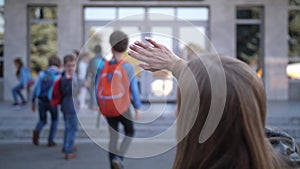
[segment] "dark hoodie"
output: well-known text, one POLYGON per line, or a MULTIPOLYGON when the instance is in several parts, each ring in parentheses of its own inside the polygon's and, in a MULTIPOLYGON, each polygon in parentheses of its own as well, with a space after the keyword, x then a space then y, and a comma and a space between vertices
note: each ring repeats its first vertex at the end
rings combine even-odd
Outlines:
POLYGON ((67 79, 69 78, 66 78, 65 74, 63 71, 61 78, 61 94, 62 98, 61 103, 61 111, 66 115, 72 115, 76 114, 76 100, 74 100, 75 101, 75 105, 73 101, 73 97, 74 96, 78 93, 78 79, 76 76, 76 74, 74 74, 73 78, 67 79), (73 81, 73 85, 72 83, 73 81))

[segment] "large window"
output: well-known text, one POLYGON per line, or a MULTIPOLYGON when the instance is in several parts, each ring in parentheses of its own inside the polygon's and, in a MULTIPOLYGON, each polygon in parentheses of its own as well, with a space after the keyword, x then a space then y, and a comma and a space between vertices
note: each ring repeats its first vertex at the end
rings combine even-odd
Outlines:
POLYGON ((300 1, 298 0, 289 0, 288 22, 288 33, 289 37, 288 42, 288 49, 289 63, 287 67, 287 74, 290 79, 300 79, 300 23, 300 1))
POLYGON ((262 25, 263 11, 261 7, 238 7, 236 11, 236 17, 237 21, 236 28, 236 39, 237 37, 236 44, 237 50, 236 55, 237 53, 237 58, 245 62, 255 70, 260 77, 262 76, 263 72, 263 54, 261 45, 262 37, 262 25))
POLYGON ((30 48, 29 46, 30 52, 30 66, 33 73, 37 73, 41 70, 45 69, 48 65, 48 58, 53 55, 57 54, 57 7, 35 7, 29 7, 29 13, 30 21, 29 19, 30 43, 30 48))
MULTIPOLYGON (((85 39, 88 44, 84 47, 88 50, 91 51, 97 43, 103 47, 103 54, 107 59, 111 58, 109 39, 109 35, 115 30, 121 30, 128 34, 130 43, 132 43, 137 40, 143 41, 146 35, 152 37, 159 42, 162 43, 184 59, 191 59, 195 56, 189 51, 204 51, 208 48, 206 38, 208 28, 209 10, 207 7, 135 7, 85 7, 84 11, 85 29, 85 39), (182 20, 188 20, 189 24, 182 20), (111 22, 115 20, 119 20, 116 22, 111 22)), ((159 101, 163 99, 170 101, 176 100, 176 85, 170 72, 164 71, 160 71, 152 73, 144 71, 137 77, 140 83, 141 97, 144 101, 151 100, 159 101)), ((126 58, 135 65, 136 72, 139 73, 139 68, 136 63, 139 62, 127 56, 126 58)), ((95 54, 90 52, 91 56, 95 54)))

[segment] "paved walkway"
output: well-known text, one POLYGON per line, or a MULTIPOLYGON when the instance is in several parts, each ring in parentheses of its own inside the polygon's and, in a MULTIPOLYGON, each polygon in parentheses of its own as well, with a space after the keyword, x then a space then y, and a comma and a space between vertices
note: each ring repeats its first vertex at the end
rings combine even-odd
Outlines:
POLYGON ((278 128, 285 131, 294 137, 299 144, 300 142, 300 101, 269 101, 267 105, 267 125, 270 126, 278 128))
MULTIPOLYGON (((13 107, 6 102, 0 102, 0 142, 31 142, 32 132, 38 120, 38 113, 36 112, 34 113, 30 111, 29 106, 23 106, 17 109, 13 107)), ((158 135, 168 129, 172 129, 174 132, 165 137, 171 137, 175 140, 175 116, 174 114, 176 106, 175 104, 154 104, 150 105, 145 103, 142 108, 142 112, 140 120, 135 123, 136 132, 135 137, 141 138, 145 138, 152 137, 158 135)), ((95 111, 87 110, 81 110, 78 112, 79 126, 78 137, 76 137, 82 141, 87 140, 90 138, 98 140, 108 139, 108 133, 106 120, 95 111)), ((64 131, 64 126, 63 120, 62 113, 60 113, 59 120, 59 124, 56 138, 58 140, 62 140, 64 131)), ((49 132, 49 127, 51 122, 48 115, 48 124, 46 125, 41 133, 41 141, 46 140, 49 132)))
MULTIPOLYGON (((20 109, 13 109, 7 102, 0 102, 0 168, 15 169, 22 169, 26 168, 31 169, 80 169, 84 168, 93 169, 108 169, 108 156, 103 145, 107 145, 108 141, 107 125, 102 116, 100 119, 100 128, 97 127, 97 113, 92 111, 82 111, 77 114, 82 125, 79 131, 79 135, 76 141, 78 148, 78 158, 68 161, 63 159, 63 154, 60 153, 62 140, 63 126, 62 115, 60 115, 60 121, 57 139, 58 146, 53 148, 46 147, 46 141, 49 128, 49 124, 42 133, 41 146, 33 146, 31 143, 31 133, 38 119, 37 113, 31 113, 28 106, 23 107, 20 109), (89 135, 93 138, 95 142, 102 146, 97 145, 87 136, 86 131, 88 131, 89 135)), ((172 145, 174 144, 175 136, 174 119, 174 111, 177 105, 152 104, 154 105, 143 105, 144 112, 140 121, 136 126, 137 130, 137 137, 144 138, 154 136, 171 128, 171 132, 164 137, 157 139, 151 139, 144 142, 141 140, 134 141, 133 146, 130 148, 129 153, 137 156, 148 154, 149 157, 136 159, 134 158, 127 158, 125 161, 125 167, 128 169, 151 169, 155 168, 162 169, 166 169, 171 168, 176 150, 172 145), (163 149, 163 153, 156 153, 163 149)), ((288 132, 300 142, 300 102, 280 101, 268 101, 268 108, 267 124, 284 130, 288 132)))
MULTIPOLYGON (((40 146, 33 146, 31 142, 32 131, 38 119, 38 114, 30 111, 29 106, 25 106, 18 109, 12 108, 8 102, 1 102, 0 107, 0 168, 15 169, 21 169, 25 168, 32 169, 81 169, 85 168, 92 169, 109 169, 107 151, 108 139, 107 124, 104 118, 100 116, 100 125, 97 126, 98 113, 94 111, 85 110, 78 112, 78 116, 80 123, 78 135, 76 142, 78 149, 78 158, 71 160, 63 160, 64 155, 60 151, 62 146, 64 126, 61 113, 59 118, 60 120, 56 139, 58 146, 51 148, 47 147, 47 135, 49 131, 49 123, 41 133, 40 146)), ((160 104, 155 104, 151 105, 145 104, 143 107, 143 112, 141 118, 136 124, 136 135, 139 139, 134 141, 127 154, 131 157, 144 157, 142 158, 126 158, 124 164, 127 169, 146 169, 161 168, 166 169, 171 168, 175 154, 174 142, 175 140, 174 113, 176 106, 171 104, 166 105, 160 104), (172 133, 161 138, 144 140, 141 139, 155 136, 170 128, 172 133)))
MULTIPOLYGON (((76 159, 68 160, 63 160, 64 155, 60 152, 61 146, 50 148, 45 146, 41 146, 37 147, 30 144, 0 144, 0 168, 5 169, 109 169, 108 157, 107 152, 102 149, 94 143, 81 143, 77 144, 78 150, 78 155, 76 159)), ((125 158, 124 165, 126 169, 170 169, 172 165, 175 154, 175 149, 171 150, 158 156, 137 159, 133 158, 125 158)), ((145 151, 147 151, 147 146, 142 148, 145 151)), ((142 147, 135 147, 140 148, 142 147)))
MULTIPOLYGON (((21 109, 15 109, 7 102, 0 102, 0 143, 9 142, 25 142, 30 143, 31 141, 32 131, 38 120, 38 114, 30 112, 29 106, 22 107, 21 109)), ((169 129, 174 130, 173 134, 166 135, 167 139, 175 137, 175 125, 174 126, 175 119, 174 112, 176 108, 176 104, 143 104, 143 112, 140 120, 136 124, 136 137, 145 138, 155 136, 169 129)), ((292 135, 300 142, 300 101, 269 101, 268 104, 267 124, 270 126, 274 126, 287 131, 292 135)), ((81 125, 80 126, 78 134, 78 139, 90 141, 86 133, 94 139, 108 139, 107 125, 106 120, 102 117, 98 120, 98 115, 97 111, 83 110, 78 113, 78 117, 81 125)), ((60 119, 57 136, 57 140, 62 140, 64 129, 62 115, 60 112, 60 119)), ((40 141, 46 140, 49 129, 49 124, 45 126, 45 127, 41 135, 42 140, 40 141)), ((50 124, 50 118, 48 122, 50 124)))

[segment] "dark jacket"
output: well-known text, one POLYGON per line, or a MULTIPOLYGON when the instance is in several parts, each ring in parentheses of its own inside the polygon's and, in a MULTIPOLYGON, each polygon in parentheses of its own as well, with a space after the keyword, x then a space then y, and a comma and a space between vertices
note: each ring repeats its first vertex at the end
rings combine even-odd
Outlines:
POLYGON ((268 127, 269 128, 265 128, 265 132, 266 136, 271 144, 276 153, 278 153, 281 158, 292 168, 298 168, 300 165, 300 158, 299 149, 296 142, 295 141, 290 135, 283 131, 268 127))
POLYGON ((78 79, 76 75, 73 76, 73 78, 67 79, 63 72, 61 78, 56 81, 54 85, 52 96, 51 104, 54 106, 61 104, 61 110, 64 114, 65 115, 72 115, 76 114, 76 101, 74 104, 73 100, 73 96, 77 96, 79 87, 78 83, 78 79))

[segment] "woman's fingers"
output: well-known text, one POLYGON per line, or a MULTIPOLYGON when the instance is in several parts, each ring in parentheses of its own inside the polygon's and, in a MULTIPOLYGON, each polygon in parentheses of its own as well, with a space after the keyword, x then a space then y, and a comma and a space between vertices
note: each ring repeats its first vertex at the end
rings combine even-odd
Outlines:
MULTIPOLYGON (((145 40, 152 44, 154 48, 160 48, 160 45, 155 41, 151 38, 150 37, 146 37, 145 40)), ((135 41, 134 44, 141 47, 145 49, 148 49, 152 47, 150 46, 145 43, 139 41, 135 41)))
POLYGON ((147 70, 153 72, 160 70, 158 69, 152 68, 150 65, 144 64, 143 65, 142 63, 138 65, 145 70, 147 70))
POLYGON ((129 48, 134 51, 138 53, 143 55, 150 56, 151 54, 151 52, 149 52, 145 49, 136 45, 130 45, 129 48))
POLYGON ((158 43, 151 38, 150 37, 146 37, 145 40, 152 44, 154 47, 159 48, 160 46, 158 43))
POLYGON ((149 57, 141 54, 139 52, 131 51, 132 50, 128 51, 128 55, 129 55, 134 58, 140 61, 148 63, 149 61, 149 57))
POLYGON ((146 64, 141 63, 137 65, 146 70, 152 69, 151 68, 151 66, 147 64, 146 64))
POLYGON ((128 47, 132 50, 127 53, 134 58, 143 62, 145 63, 139 65, 141 67, 146 70, 152 71, 156 71, 162 69, 171 69, 168 67, 172 67, 170 65, 178 60, 176 57, 176 55, 171 52, 168 48, 163 45, 159 44, 155 41, 152 39, 148 37, 145 38, 147 42, 151 43, 151 45, 148 45, 145 43, 138 41, 128 47))
POLYGON ((139 41, 135 41, 134 44, 142 48, 147 49, 150 47, 150 46, 144 43, 139 41))

